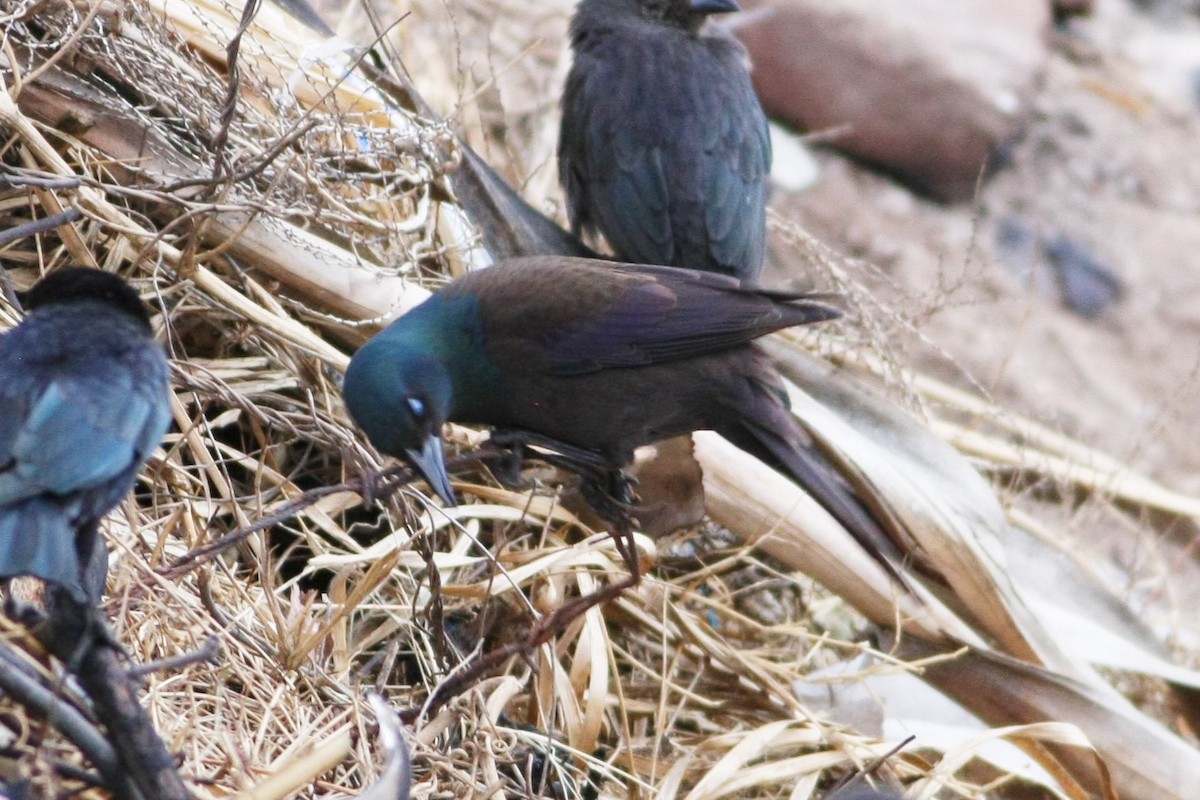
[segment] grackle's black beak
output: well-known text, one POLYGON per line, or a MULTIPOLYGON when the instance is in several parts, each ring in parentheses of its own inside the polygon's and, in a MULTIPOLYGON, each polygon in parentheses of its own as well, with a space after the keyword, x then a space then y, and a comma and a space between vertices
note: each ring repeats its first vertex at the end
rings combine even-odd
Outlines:
POLYGON ((406 448, 405 453, 410 462, 426 480, 430 486, 447 505, 454 506, 457 502, 445 468, 442 439, 435 433, 429 435, 424 441, 420 450, 406 448))

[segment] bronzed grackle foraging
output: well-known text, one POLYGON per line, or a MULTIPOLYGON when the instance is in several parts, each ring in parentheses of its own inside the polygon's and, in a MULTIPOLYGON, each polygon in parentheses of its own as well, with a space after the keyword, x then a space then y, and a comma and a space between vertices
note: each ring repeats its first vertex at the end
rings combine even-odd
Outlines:
POLYGON ((602 232, 619 260, 722 272, 753 281, 761 271, 765 247, 765 212, 771 156, 768 125, 748 75, 746 52, 732 36, 703 27, 708 15, 739 10, 735 0, 581 0, 570 27, 574 60, 564 89, 558 158, 572 231, 602 232))
POLYGON ((577 463, 608 466, 610 474, 629 463, 637 446, 707 428, 791 476, 820 502, 882 562, 887 544, 881 529, 822 458, 788 410, 780 380, 752 340, 777 329, 835 318, 839 313, 818 298, 745 286, 733 278, 704 272, 560 257, 511 260, 457 279, 367 342, 352 358, 343 390, 350 413, 378 449, 411 462, 447 504, 455 502, 443 462, 442 423, 453 421, 526 432, 554 443, 577 463))
POLYGON ((97 601, 103 589, 107 555, 98 534, 98 521, 129 492, 144 461, 163 436, 169 423, 168 365, 162 348, 155 342, 145 306, 130 286, 116 275, 95 269, 63 268, 48 275, 26 294, 27 317, 0 341, 0 577, 30 575, 67 589, 76 601, 97 601))

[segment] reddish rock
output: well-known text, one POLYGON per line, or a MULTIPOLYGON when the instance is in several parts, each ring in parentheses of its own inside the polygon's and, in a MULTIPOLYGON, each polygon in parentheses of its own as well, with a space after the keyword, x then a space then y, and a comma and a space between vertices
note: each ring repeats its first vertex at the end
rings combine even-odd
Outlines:
POLYGON ((742 0, 745 8, 754 10, 737 30, 752 55, 755 84, 767 113, 807 131, 829 133, 828 143, 850 155, 877 165, 923 191, 947 202, 971 198, 983 170, 1018 130, 1023 109, 1048 56, 1046 34, 1051 23, 1051 4, 1043 0, 909 0, 903 3, 879 3, 872 0, 742 0))

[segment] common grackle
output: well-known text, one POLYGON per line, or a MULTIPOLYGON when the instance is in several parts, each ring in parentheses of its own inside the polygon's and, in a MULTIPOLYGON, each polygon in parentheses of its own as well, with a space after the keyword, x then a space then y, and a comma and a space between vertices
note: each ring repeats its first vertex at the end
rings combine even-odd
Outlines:
POLYGON ((162 349, 154 340, 146 307, 129 285, 117 276, 97 269, 63 268, 44 277, 25 297, 29 316, 0 340, 0 517, 0 577, 31 575, 67 589, 77 601, 97 601, 102 590, 107 556, 98 534, 98 521, 129 492, 145 459, 169 426, 168 365, 162 349))
POLYGON ((704 27, 708 15, 739 10, 735 0, 581 0, 570 27, 574 60, 564 89, 558 158, 572 231, 602 232, 619 260, 702 269, 754 280, 761 271, 765 246, 765 212, 771 156, 767 121, 751 85, 744 48, 731 36, 704 27))
POLYGON ((455 502, 443 462, 442 423, 449 421, 487 425, 503 430, 526 431, 588 454, 615 470, 629 463, 635 447, 701 429, 713 429, 739 447, 794 477, 883 563, 884 533, 817 452, 787 408, 780 381, 753 339, 781 328, 835 318, 838 312, 815 297, 749 287, 730 277, 705 272, 560 257, 511 260, 455 280, 363 345, 352 358, 343 386, 349 412, 379 450, 411 462, 447 504, 455 502))

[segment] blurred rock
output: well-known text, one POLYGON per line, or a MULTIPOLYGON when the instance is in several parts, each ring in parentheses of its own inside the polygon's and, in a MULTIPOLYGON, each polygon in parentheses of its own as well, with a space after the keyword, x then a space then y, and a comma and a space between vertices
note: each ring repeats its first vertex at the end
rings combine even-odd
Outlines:
POLYGON ((1005 215, 999 219, 996 228, 997 253, 1021 283, 1034 288, 1039 295, 1054 297, 1070 310, 1088 319, 1095 318, 1124 295, 1124 284, 1117 274, 1086 245, 1064 234, 1057 234, 1043 239, 1032 223, 1017 215, 1005 215))
POLYGON ((768 114, 808 131, 827 132, 829 143, 850 155, 876 165, 941 201, 970 199, 983 172, 1019 129, 1023 104, 1048 58, 1046 39, 1053 8, 1044 0, 914 0, 904 3, 878 3, 867 0, 744 0, 744 7, 761 9, 738 26, 738 34, 750 51, 756 87, 768 114))
POLYGON ((1052 238, 1045 244, 1045 252, 1056 273, 1063 303, 1074 312, 1088 319, 1096 317, 1121 297, 1125 287, 1117 274, 1085 245, 1066 236, 1060 235, 1052 238))
POLYGON ((702 470, 694 455, 694 445, 691 436, 681 436, 637 449, 634 462, 628 472, 637 482, 635 490, 639 501, 632 511, 641 531, 655 539, 680 529, 693 526, 702 521, 705 512, 702 470))
POLYGON ((1007 214, 998 219, 995 231, 996 252, 1002 264, 1008 268, 1020 285, 1031 288, 1040 296, 1057 299, 1057 285, 1043 263, 1041 248, 1043 243, 1034 225, 1024 218, 1013 214, 1007 214))

